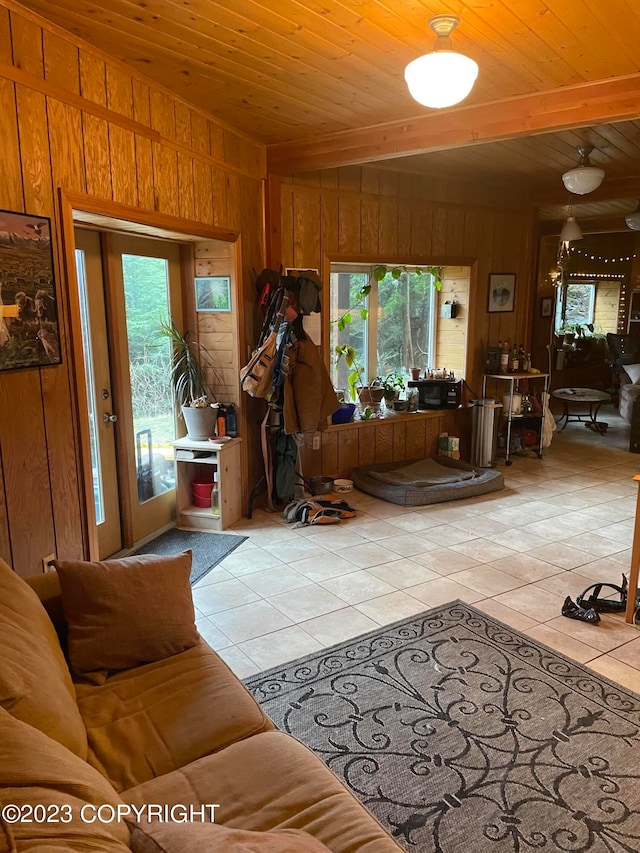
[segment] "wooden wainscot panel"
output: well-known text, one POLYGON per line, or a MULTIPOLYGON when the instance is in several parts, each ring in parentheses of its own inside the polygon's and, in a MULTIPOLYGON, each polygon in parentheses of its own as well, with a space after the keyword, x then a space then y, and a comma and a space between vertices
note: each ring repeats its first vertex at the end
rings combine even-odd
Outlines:
POLYGON ((415 418, 406 424, 405 449, 407 459, 416 459, 423 458, 425 450, 426 440, 426 430, 427 420, 415 418))
POLYGON ((0 7, 0 62, 6 65, 12 65, 12 56, 11 33, 9 17, 9 10, 4 7, 0 7))
POLYGON ((152 145, 151 140, 136 134, 135 137, 135 152, 138 198, 139 207, 149 210, 154 210, 153 166, 152 145))
POLYGON ((49 136, 55 184, 64 187, 67 191, 85 192, 85 181, 81 114, 79 110, 54 98, 47 97, 47 110, 49 122, 49 136))
POLYGON ((137 79, 133 79, 133 103, 134 119, 147 127, 151 127, 151 117, 150 94, 149 86, 137 79))
POLYGON ((93 196, 108 199, 112 198, 111 164, 109 156, 109 127, 107 121, 83 112, 83 122, 85 153, 87 192, 93 196))
POLYGON ((129 118, 133 118, 133 89, 131 77, 122 70, 107 63, 106 70, 107 92, 107 104, 110 109, 129 118))
POLYGON ((336 432, 324 430, 321 434, 322 465, 321 470, 323 475, 334 477, 338 476, 338 436, 336 432))
POLYGON ((106 69, 105 62, 96 56, 85 51, 81 51, 79 59, 80 69, 80 94, 85 98, 105 107, 107 102, 106 87, 106 69))
POLYGON ((18 13, 12 11, 10 16, 11 24, 11 40, 13 47, 13 63, 17 68, 22 69, 40 78, 44 78, 44 61, 42 49, 42 30, 37 24, 18 13))
POLYGON ((79 50, 74 44, 44 29, 43 33, 44 47, 44 58, 45 78, 49 81, 70 90, 75 94, 80 94, 79 50))
POLYGON ((394 432, 394 424, 381 421, 375 425, 375 464, 392 461, 394 457, 394 446, 393 442, 394 432))
POLYGON ((113 201, 133 206, 137 205, 136 166, 136 151, 135 138, 133 132, 112 123, 109 126, 111 173, 113 188, 113 201))
POLYGON ((193 161, 188 155, 178 152, 178 182, 179 194, 180 216, 187 219, 194 220, 195 216, 194 183, 193 161))
POLYGON ((197 159, 193 161, 195 193, 194 201, 195 209, 195 218, 197 221, 209 223, 213 221, 212 182, 210 165, 197 159))
POLYGON ((338 470, 341 476, 348 477, 354 466, 354 460, 358 460, 358 452, 359 430, 355 429, 344 429, 337 432, 338 442, 338 470))
MULTIPOLYGON (((49 152, 46 117, 46 105, 44 96, 22 86, 16 86, 18 113, 18 125, 21 139, 22 171, 25 194, 25 205, 27 210, 50 216, 53 209, 53 202, 49 152)), ((6 152, 3 156, 3 169, 10 164, 5 161, 6 152)))
POLYGON ((393 424, 393 457, 394 461, 403 461, 407 458, 406 447, 407 421, 399 421, 393 424))
POLYGON ((43 557, 55 551, 55 543, 45 431, 42 406, 39 369, 29 369, 3 373, 0 377, 0 411, 11 412, 11 418, 3 418, 0 423, 0 438, 9 525, 11 533, 12 566, 22 576, 41 571, 43 557))
POLYGON ((179 216, 177 152, 161 144, 154 142, 152 147, 153 151, 153 164, 155 209, 161 212, 175 216, 179 216))

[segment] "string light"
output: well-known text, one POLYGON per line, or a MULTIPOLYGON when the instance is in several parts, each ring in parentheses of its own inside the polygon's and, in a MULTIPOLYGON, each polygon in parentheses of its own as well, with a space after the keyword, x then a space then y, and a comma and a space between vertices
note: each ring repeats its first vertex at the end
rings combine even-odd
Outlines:
POLYGON ((610 258, 595 254, 592 254, 588 251, 582 250, 571 246, 569 250, 570 252, 578 254, 587 259, 601 261, 605 263, 611 263, 628 262, 636 258, 637 254, 635 253, 631 255, 617 258, 610 258))
MULTIPOLYGON (((592 281, 600 278, 601 276, 592 272, 573 272, 573 271, 567 274, 569 279, 580 278, 586 278, 592 281)), ((608 272, 601 275, 607 280, 623 280, 627 278, 626 274, 614 273, 608 273, 608 272)))

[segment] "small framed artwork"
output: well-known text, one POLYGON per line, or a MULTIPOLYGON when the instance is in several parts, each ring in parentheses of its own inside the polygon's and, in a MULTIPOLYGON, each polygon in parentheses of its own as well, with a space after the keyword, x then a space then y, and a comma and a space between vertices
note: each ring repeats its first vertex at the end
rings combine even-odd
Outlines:
POLYGON ((551 317, 552 313, 553 299, 549 297, 547 298, 542 298, 541 303, 541 312, 540 310, 541 317, 551 317))
POLYGON ((195 277, 195 307, 197 312, 229 312, 232 310, 231 301, 231 278, 228 276, 219 276, 213 277, 209 276, 207 277, 195 277))
POLYGON ((51 221, 48 217, 4 210, 0 210, 0 371, 58 365, 62 362, 57 308, 55 279, 52 250, 51 221))
POLYGON ((488 313, 514 312, 514 299, 516 275, 509 273, 494 273, 489 275, 488 302, 488 313))

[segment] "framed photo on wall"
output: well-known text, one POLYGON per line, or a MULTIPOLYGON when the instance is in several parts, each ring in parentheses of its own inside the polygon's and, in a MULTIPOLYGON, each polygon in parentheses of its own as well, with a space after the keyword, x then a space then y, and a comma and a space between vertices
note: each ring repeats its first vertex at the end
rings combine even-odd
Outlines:
POLYGON ((514 299, 516 275, 511 273, 494 273, 489 275, 488 300, 488 313, 514 312, 514 299))
POLYGON ((541 317, 551 317, 552 313, 553 305, 553 299, 549 297, 541 299, 541 308, 540 313, 541 317))
POLYGON ((195 277, 195 308, 197 312, 229 312, 232 310, 231 301, 231 278, 227 276, 205 277, 195 277))
POLYGON ((48 217, 4 210, 0 210, 0 370, 40 367, 60 364, 62 360, 60 342, 51 236, 51 221, 48 217))

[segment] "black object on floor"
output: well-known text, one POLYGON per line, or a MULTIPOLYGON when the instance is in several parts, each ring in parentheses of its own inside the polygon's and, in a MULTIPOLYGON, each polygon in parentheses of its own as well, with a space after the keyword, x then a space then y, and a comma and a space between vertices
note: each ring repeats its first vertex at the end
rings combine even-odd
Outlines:
POLYGON ((176 528, 172 528, 138 549, 134 554, 155 554, 163 556, 179 553, 190 548, 193 553, 191 579, 192 586, 203 577, 223 559, 236 549, 248 537, 234 534, 180 530, 176 528))
POLYGON ((591 608, 586 609, 576 604, 568 595, 563 604, 561 612, 563 616, 585 622, 595 624, 600 622, 600 617, 597 611, 591 608))

